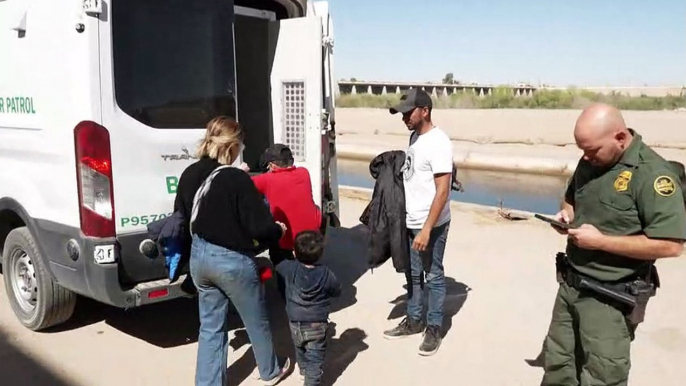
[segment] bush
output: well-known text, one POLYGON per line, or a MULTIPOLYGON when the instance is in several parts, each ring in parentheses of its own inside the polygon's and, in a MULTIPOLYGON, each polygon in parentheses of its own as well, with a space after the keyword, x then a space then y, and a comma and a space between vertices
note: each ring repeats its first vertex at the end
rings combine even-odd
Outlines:
MULTIPOLYGON (((589 104, 597 102, 610 104, 622 110, 672 110, 680 108, 686 108, 686 96, 679 96, 651 97, 645 96, 633 97, 619 93, 604 94, 571 88, 566 90, 554 90, 542 89, 537 91, 531 96, 515 96, 514 90, 509 87, 498 87, 491 90, 491 94, 481 97, 469 91, 463 91, 447 96, 433 97, 434 107, 438 109, 451 109, 455 108, 468 109, 498 109, 503 108, 546 109, 573 109, 586 108, 589 104)), ((388 108, 399 102, 400 94, 392 94, 383 95, 367 94, 348 94, 340 95, 337 99, 337 106, 355 108, 363 107, 372 108, 388 108)))
POLYGON ((382 108, 388 108, 398 103, 400 99, 400 94, 387 94, 383 95, 365 94, 349 94, 345 95, 342 95, 337 98, 336 105, 342 107, 350 107, 357 108, 361 107, 382 108))

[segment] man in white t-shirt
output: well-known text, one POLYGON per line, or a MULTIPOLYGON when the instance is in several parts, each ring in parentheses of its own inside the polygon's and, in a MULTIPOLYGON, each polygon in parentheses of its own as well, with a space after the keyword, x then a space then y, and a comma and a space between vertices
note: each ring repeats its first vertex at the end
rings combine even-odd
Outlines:
POLYGON ((399 105, 390 109, 391 114, 402 113, 403 121, 411 132, 410 146, 406 153, 406 162, 403 169, 406 206, 406 224, 408 229, 411 260, 412 292, 408 291, 407 315, 397 327, 384 332, 384 336, 389 339, 401 338, 424 332, 423 341, 419 349, 419 355, 427 356, 435 354, 441 344, 446 290, 443 263, 443 257, 451 220, 449 196, 452 182, 453 160, 452 143, 444 131, 433 125, 431 118, 432 101, 429 95, 421 90, 413 89, 401 97, 399 105), (422 278, 423 274, 425 285, 429 292, 426 326, 422 320, 423 298, 422 278))

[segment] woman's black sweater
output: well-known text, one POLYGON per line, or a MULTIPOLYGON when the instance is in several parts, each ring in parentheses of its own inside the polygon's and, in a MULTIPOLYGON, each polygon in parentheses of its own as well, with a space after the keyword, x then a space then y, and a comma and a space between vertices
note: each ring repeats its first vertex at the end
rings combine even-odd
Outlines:
MULTIPOLYGON (((255 249, 254 240, 269 246, 275 245, 282 236, 282 229, 274 220, 269 210, 248 174, 238 168, 225 168, 216 175, 207 194, 203 198, 193 228, 194 233, 206 241, 233 251, 251 254, 255 249)), ((205 157, 186 168, 179 179, 174 209, 182 211, 186 219, 190 219, 195 193, 203 182, 219 164, 216 160, 205 157)))

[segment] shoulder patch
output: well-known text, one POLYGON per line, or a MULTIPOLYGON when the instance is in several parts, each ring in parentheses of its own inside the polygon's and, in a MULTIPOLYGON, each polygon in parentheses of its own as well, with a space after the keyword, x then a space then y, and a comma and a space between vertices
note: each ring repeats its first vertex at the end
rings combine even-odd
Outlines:
POLYGON ((673 195, 676 190, 675 184, 672 178, 666 175, 661 175, 656 178, 653 185, 656 192, 662 196, 667 197, 673 195))
POLYGON ((632 177, 632 172, 627 170, 620 172, 614 183, 614 189, 618 192, 622 192, 627 190, 632 177))

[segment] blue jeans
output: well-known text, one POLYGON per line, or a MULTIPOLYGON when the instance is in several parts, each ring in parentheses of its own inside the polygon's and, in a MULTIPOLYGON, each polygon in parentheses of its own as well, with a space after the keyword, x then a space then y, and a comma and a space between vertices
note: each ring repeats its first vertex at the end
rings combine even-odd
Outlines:
POLYGON ((427 325, 442 327, 444 315, 444 306, 446 295, 446 287, 443 260, 450 225, 450 221, 442 225, 434 228, 431 232, 429 242, 425 251, 419 252, 411 248, 413 240, 420 231, 415 229, 408 229, 410 248, 411 272, 413 291, 413 296, 407 300, 407 315, 416 321, 422 321, 423 297, 423 291, 420 285, 422 276, 424 274, 422 257, 425 256, 431 260, 431 269, 425 276, 425 286, 429 291, 428 298, 427 325))
POLYGON ((196 370, 196 386, 223 386, 227 384, 228 330, 227 320, 230 300, 238 312, 246 328, 253 350, 261 379, 271 380, 281 372, 273 345, 265 298, 264 289, 259 280, 255 263, 251 257, 210 243, 194 234, 192 244, 190 264, 191 275, 198 290, 200 326, 196 370))
POLYGON ((326 339, 328 324, 327 322, 290 322, 290 327, 296 353, 296 359, 302 375, 306 376, 304 386, 316 386, 320 385, 323 372, 323 365, 327 343, 326 339))

